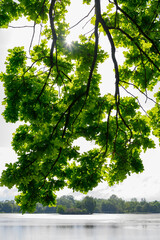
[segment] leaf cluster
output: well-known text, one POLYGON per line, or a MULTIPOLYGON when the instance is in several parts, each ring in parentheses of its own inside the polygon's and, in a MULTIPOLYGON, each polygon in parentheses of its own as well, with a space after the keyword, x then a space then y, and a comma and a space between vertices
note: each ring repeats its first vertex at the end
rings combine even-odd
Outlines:
POLYGON ((159 67, 160 63, 159 52, 160 47, 159 36, 159 16, 160 6, 159 1, 144 0, 140 1, 109 1, 105 12, 101 11, 100 0, 95 0, 93 8, 91 1, 82 1, 96 10, 91 22, 94 28, 89 37, 81 35, 78 41, 73 41, 71 45, 67 44, 65 38, 70 33, 65 18, 70 1, 53 0, 33 1, 20 0, 16 3, 10 0, 0 2, 0 27, 8 27, 9 23, 23 16, 34 22, 33 33, 35 30, 35 26, 39 24, 43 27, 39 44, 32 46, 32 41, 30 45, 30 53, 29 58, 23 47, 16 47, 10 50, 6 59, 6 72, 0 74, 0 79, 4 85, 6 97, 3 102, 5 109, 3 115, 6 121, 14 123, 18 121, 22 123, 17 129, 13 136, 12 146, 17 155, 17 162, 6 165, 7 169, 3 171, 1 178, 1 184, 11 188, 15 185, 20 193, 16 198, 17 203, 21 206, 22 212, 28 211, 33 212, 38 201, 45 206, 53 206, 56 201, 56 192, 66 187, 85 193, 97 186, 99 182, 106 180, 111 185, 123 181, 129 174, 142 172, 144 170, 140 153, 156 146, 151 138, 152 129, 155 136, 160 137, 159 108, 160 93, 156 94, 155 106, 146 114, 138 98, 128 88, 132 86, 148 98, 147 91, 152 90, 159 80, 159 67), (102 78, 98 65, 105 62, 109 56, 114 64, 115 77, 113 84, 115 88, 115 94, 106 93, 103 97, 99 88, 102 78), (82 153, 74 143, 81 138, 96 145, 92 149, 82 153), (111 50, 110 56, 100 45, 101 32, 109 42, 111 50), (125 60, 123 65, 119 66, 115 50, 123 46, 125 60), (125 89, 128 96, 121 97, 121 89, 125 89))

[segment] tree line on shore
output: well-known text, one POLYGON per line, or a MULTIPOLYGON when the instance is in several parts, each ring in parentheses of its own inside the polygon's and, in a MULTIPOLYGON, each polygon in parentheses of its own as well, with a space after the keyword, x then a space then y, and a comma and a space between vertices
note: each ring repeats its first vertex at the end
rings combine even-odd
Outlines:
MULTIPOLYGON (((77 200, 71 195, 65 195, 57 199, 57 203, 56 206, 52 207, 43 207, 43 205, 39 203, 37 204, 35 213, 48 213, 71 214, 81 214, 104 213, 160 213, 160 201, 156 201, 148 202, 144 199, 141 199, 141 201, 139 201, 135 198, 131 199, 130 201, 126 201, 122 199, 117 197, 116 195, 112 195, 109 199, 105 199, 93 198, 94 197, 87 196, 81 200, 77 200)), ((13 200, 9 201, 10 200, 0 201, 0 213, 19 213, 20 211, 20 207, 13 200)))

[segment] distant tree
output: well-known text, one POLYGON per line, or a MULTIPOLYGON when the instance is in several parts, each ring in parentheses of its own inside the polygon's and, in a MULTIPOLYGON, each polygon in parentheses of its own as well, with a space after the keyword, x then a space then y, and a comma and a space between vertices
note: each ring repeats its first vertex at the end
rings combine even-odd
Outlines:
POLYGON ((95 211, 93 212, 97 213, 101 213, 102 212, 102 208, 101 210, 102 206, 101 208, 102 204, 104 200, 105 199, 101 199, 97 198, 99 199, 95 199, 96 203, 95 211))
POLYGON ((66 208, 70 208, 74 207, 75 203, 73 196, 69 195, 70 196, 65 195, 57 199, 57 205, 62 205, 66 207, 66 208))
MULTIPOLYGON (((155 213, 160 213, 160 202, 158 201, 148 202, 145 200, 137 201, 137 199, 133 198, 129 201, 124 201, 123 199, 119 198, 115 195, 112 195, 109 199, 99 199, 93 198, 88 196, 81 200, 76 200, 71 196, 61 196, 63 197, 57 199, 57 205, 54 207, 48 207, 50 206, 43 207, 43 205, 39 203, 37 203, 35 213, 50 213, 71 214, 81 214, 102 213, 155 213), (59 199, 64 200, 69 199, 74 203, 70 208, 70 204, 67 208, 68 201, 66 205, 62 205, 60 204, 59 199)), ((20 208, 13 200, 11 201, 5 200, 7 201, 4 201, 0 202, 0 212, 13 213, 17 212, 16 213, 20 212, 20 208)), ((64 204, 67 202, 63 201, 64 204)))
POLYGON ((131 201, 133 202, 137 202, 137 199, 136 198, 132 198, 131 201))
POLYGON ((153 213, 160 213, 160 202, 156 201, 152 202, 151 203, 150 206, 151 204, 150 208, 153 213))
POLYGON ((137 204, 135 201, 127 201, 125 204, 125 212, 129 213, 133 213, 136 212, 136 208, 137 204))
POLYGON ((118 210, 117 209, 116 205, 110 201, 106 201, 102 203, 101 209, 103 213, 117 213, 118 210))
POLYGON ((76 208, 83 209, 83 204, 81 200, 76 200, 75 203, 76 208))
POLYGON ((145 198, 141 198, 141 204, 142 204, 146 203, 146 199, 145 198))
POLYGON ((44 208, 42 204, 38 203, 37 202, 36 207, 35 213, 43 213, 44 212, 44 208))
POLYGON ((142 207, 140 204, 137 204, 135 208, 134 207, 135 211, 136 212, 138 213, 143 212, 142 207))
POLYGON ((62 205, 58 205, 56 212, 60 214, 64 214, 66 210, 66 207, 62 205))
POLYGON ((12 213, 13 211, 13 202, 6 200, 3 204, 3 206, 2 211, 6 213, 12 213))
POLYGON ((92 214, 94 211, 96 206, 96 202, 94 198, 92 197, 87 196, 83 199, 83 203, 84 207, 87 211, 87 213, 92 214))
POLYGON ((146 212, 152 212, 151 206, 148 202, 144 201, 146 202, 143 202, 143 204, 141 204, 142 208, 142 212, 148 213, 146 212))

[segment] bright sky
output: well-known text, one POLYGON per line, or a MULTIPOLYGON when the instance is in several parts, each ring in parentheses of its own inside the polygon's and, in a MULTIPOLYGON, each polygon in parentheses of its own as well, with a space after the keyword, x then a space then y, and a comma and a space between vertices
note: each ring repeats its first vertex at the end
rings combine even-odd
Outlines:
MULTIPOLYGON (((157 143, 156 149, 147 151, 146 153, 142 155, 145 171, 141 174, 135 174, 127 178, 123 183, 116 185, 112 187, 108 187, 107 183, 102 183, 89 194, 95 197, 103 198, 107 198, 113 194, 115 194, 119 197, 126 199, 130 199, 135 197, 140 200, 141 198, 145 198, 148 200, 160 200, 160 176, 159 172, 160 166, 160 160, 159 158, 160 148, 157 143)), ((29 44, 32 36, 32 29, 27 28, 23 29, 16 29, 11 28, 7 29, 0 29, 0 72, 5 70, 4 64, 7 53, 7 49, 16 46, 21 46, 25 45, 27 50, 29 48, 29 44)), ((5 122, 2 116, 0 116, 0 173, 5 167, 5 163, 12 162, 16 161, 16 156, 14 152, 11 147, 12 134, 15 130, 18 125, 6 123, 5 122)), ((99 68, 103 76, 102 80, 102 95, 110 91, 114 91, 113 85, 114 87, 114 74, 112 70, 112 61, 108 60, 99 68)), ((80 7, 77 3, 77 1, 73 1, 71 12, 72 12, 72 18, 69 17, 72 26, 81 19, 84 15, 88 13, 90 9, 86 5, 80 12, 80 7)), ((17 192, 15 188, 10 190, 6 189, 8 188, 0 187, 0 200, 7 199, 13 199, 17 192)), ((78 26, 72 30, 71 35, 74 40, 77 38, 77 34, 78 26)), ((88 147, 92 147, 92 144, 88 146, 82 142, 80 142, 82 151, 86 151, 88 147)), ((0 82, 0 103, 4 96, 2 84, 0 82)), ((116 52, 120 63, 122 63, 123 58, 120 50, 116 52)), ((60 192, 59 196, 65 194, 69 194, 73 193, 69 190, 65 190, 60 192)), ((109 46, 106 39, 105 41, 104 38, 102 43, 105 50, 109 46)), ((83 34, 90 30, 92 29, 88 25, 83 29, 83 34)), ((79 27, 81 28, 84 26, 88 19, 86 19, 79 27)), ((82 196, 78 193, 74 193, 75 198, 82 196)), ((2 113, 4 107, 0 104, 0 112, 2 113)), ((21 21, 15 25, 24 25, 23 21, 21 21)), ((71 41, 70 37, 67 41, 71 41)), ((104 0, 101 1, 104 3, 104 0)))

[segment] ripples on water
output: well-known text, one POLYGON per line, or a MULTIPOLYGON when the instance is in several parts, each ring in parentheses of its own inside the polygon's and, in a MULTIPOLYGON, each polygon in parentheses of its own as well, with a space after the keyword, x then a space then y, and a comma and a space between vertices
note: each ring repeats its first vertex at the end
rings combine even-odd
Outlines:
POLYGON ((47 214, 28 214, 24 215, 18 214, 0 214, 0 239, 11 240, 81 240, 79 239, 86 240, 160 240, 160 214, 104 214, 82 215, 69 215, 47 214))

